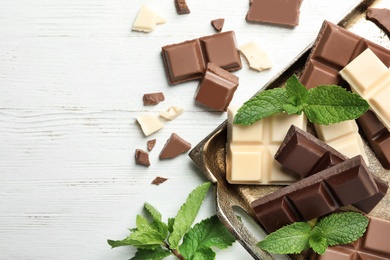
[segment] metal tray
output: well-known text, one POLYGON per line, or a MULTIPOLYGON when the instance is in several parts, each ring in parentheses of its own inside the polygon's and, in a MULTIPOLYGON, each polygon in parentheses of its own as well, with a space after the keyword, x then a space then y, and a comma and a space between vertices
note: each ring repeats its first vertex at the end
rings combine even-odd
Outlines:
MULTIPOLYGON (((252 256, 255 259, 274 259, 271 255, 256 246, 259 241, 255 237, 242 222, 238 220, 233 208, 237 207, 241 209, 254 219, 255 217, 253 210, 250 206, 251 202, 255 199, 270 193, 281 187, 279 186, 232 185, 227 182, 225 176, 225 161, 227 136, 226 127, 227 122, 225 121, 206 137, 190 152, 189 156, 215 186, 215 195, 216 211, 218 216, 222 222, 252 256)), ((368 7, 390 8, 390 0, 362 0, 337 24, 363 37, 390 49, 390 42, 389 37, 382 32, 371 22, 366 20, 365 13, 368 7)), ((310 52, 312 45, 310 45, 299 55, 292 61, 290 65, 279 73, 259 91, 283 86, 288 78, 293 74, 300 75, 303 69, 310 52)), ((390 171, 384 169, 380 164, 365 140, 364 135, 365 149, 369 158, 370 168, 372 172, 386 182, 390 182, 390 171)), ((369 215, 385 219, 390 220, 390 191, 385 197, 369 215)), ((288 256, 293 259, 303 259, 302 255, 288 256)))

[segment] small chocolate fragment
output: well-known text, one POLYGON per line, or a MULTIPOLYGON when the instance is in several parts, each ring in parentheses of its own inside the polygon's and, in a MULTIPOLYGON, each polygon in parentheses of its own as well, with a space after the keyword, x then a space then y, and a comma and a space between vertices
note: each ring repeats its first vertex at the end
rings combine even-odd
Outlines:
POLYGON ((374 8, 371 7, 367 9, 367 11, 366 15, 367 19, 373 22, 380 28, 390 37, 390 10, 388 9, 386 9, 374 8))
POLYGON ((372 175, 365 164, 361 156, 357 156, 299 181, 258 199, 252 202, 252 206, 258 220, 267 232, 272 232, 285 225, 298 221, 308 221, 332 212, 341 207, 353 204, 374 195, 378 193, 378 189, 373 179, 372 175))
POLYGON ((137 121, 141 127, 142 130, 145 136, 148 136, 157 131, 161 129, 164 125, 159 119, 152 115, 146 114, 145 114, 137 117, 137 121))
POLYGON ((155 92, 157 93, 152 93, 144 94, 143 97, 143 104, 146 105, 156 105, 162 101, 166 100, 165 99, 164 94, 161 92, 155 92))
POLYGON ((268 23, 293 27, 298 25, 299 23, 300 5, 301 7, 302 0, 250 0, 250 7, 246 17, 247 22, 268 23))
POLYGON ((148 140, 147 143, 147 147, 148 151, 151 151, 154 147, 156 143, 156 139, 151 139, 153 140, 148 140))
POLYGON ((190 13, 190 10, 185 0, 175 0, 175 2, 176 10, 179 15, 188 14, 190 13))
POLYGON ((363 236, 356 241, 352 243, 345 245, 340 245, 328 247, 324 255, 319 255, 313 252, 310 259, 315 260, 333 260, 337 259, 344 260, 367 259, 378 260, 390 259, 390 248, 389 244, 390 238, 390 221, 377 218, 373 217, 369 217, 369 223, 366 231, 363 236))
MULTIPOLYGON (((309 176, 333 166, 348 159, 345 155, 341 154, 330 146, 308 133, 295 126, 291 126, 281 146, 275 155, 276 160, 287 169, 297 174, 303 178, 309 176), (305 158, 305 162, 301 164, 301 158, 305 158)), ((386 195, 389 185, 373 174, 373 178, 378 188, 378 192, 374 195, 353 204, 353 206, 366 213, 369 213, 383 198, 386 195)))
POLYGON ((224 69, 230 71, 234 71, 242 68, 241 60, 236 45, 235 35, 233 31, 224 32, 176 44, 168 45, 162 47, 162 56, 169 84, 176 84, 196 79, 201 79, 206 70, 207 63, 212 62, 224 69))
POLYGON ((195 100, 207 106, 220 111, 225 111, 230 103, 237 88, 239 84, 239 78, 225 70, 216 65, 212 63, 208 63, 207 68, 202 80, 198 86, 198 90, 195 97, 195 100))
POLYGON ((151 184, 155 185, 159 185, 163 183, 169 179, 162 177, 160 177, 159 176, 155 178, 151 183, 151 184))
POLYGON ((142 6, 133 24, 132 29, 132 30, 145 32, 149 32, 155 29, 156 25, 163 24, 167 21, 166 20, 158 15, 153 11, 147 7, 146 6, 142 6))
POLYGON ((182 153, 186 152, 191 148, 191 144, 186 141, 173 132, 170 137, 167 141, 162 150, 160 153, 159 158, 162 159, 167 159, 176 157, 182 153))
POLYGON ((222 18, 218 18, 220 19, 215 19, 211 21, 211 24, 216 31, 221 32, 223 27, 224 23, 225 20, 222 18))
POLYGON ((146 166, 150 166, 149 156, 147 152, 140 149, 136 149, 135 152, 135 156, 136 164, 138 164, 146 166))

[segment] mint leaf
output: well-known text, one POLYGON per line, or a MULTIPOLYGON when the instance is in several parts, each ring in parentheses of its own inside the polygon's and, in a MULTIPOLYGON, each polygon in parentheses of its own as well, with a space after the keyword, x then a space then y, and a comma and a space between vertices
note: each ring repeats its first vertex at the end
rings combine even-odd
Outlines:
POLYGON ((221 222, 216 215, 215 215, 210 218, 206 219, 195 225, 188 232, 184 237, 182 243, 179 248, 179 252, 187 259, 192 259, 197 252, 211 247, 216 247, 222 249, 226 248, 232 245, 236 240, 221 222))
POLYGON ((257 244, 260 248, 267 251, 271 253, 282 254, 293 254, 302 252, 304 250, 309 248, 309 240, 311 232, 311 227, 308 223, 304 222, 295 222, 295 223, 285 226, 270 234, 262 241, 257 244))
POLYGON ((161 222, 162 217, 161 213, 150 204, 146 202, 144 204, 144 208, 149 212, 155 221, 159 221, 161 222))
POLYGON ((194 190, 190 193, 185 203, 181 207, 175 218, 173 226, 173 230, 168 239, 169 243, 171 249, 176 249, 178 246, 181 239, 191 226, 197 215, 201 205, 210 186, 209 181, 199 186, 194 190))
POLYGON ((275 89, 262 91, 254 97, 249 100, 238 110, 236 115, 234 119, 234 123, 244 125, 250 125, 259 120, 270 116, 276 113, 279 113, 283 111, 283 105, 288 103, 288 97, 285 88, 275 88, 275 89))
POLYGON ((209 248, 205 249, 203 249, 196 252, 193 257, 189 259, 187 257, 186 260, 212 260, 216 258, 216 255, 214 251, 209 248))
POLYGON ((160 247, 157 248, 153 250, 139 249, 138 249, 134 257, 129 260, 160 260, 170 255, 170 251, 164 249, 160 247))
POLYGON ((369 222, 368 218, 364 216, 359 213, 353 212, 344 212, 330 215, 325 217, 321 219, 317 225, 323 232, 329 246, 340 244, 347 244, 357 240, 363 235, 369 222))
POLYGON ((327 241, 321 228, 317 226, 315 226, 312 230, 310 235, 309 242, 310 247, 317 253, 320 254, 324 254, 328 246, 327 241))
MULTIPOLYGON (((295 106, 297 111, 296 114, 298 111, 302 111, 303 107, 307 102, 309 95, 309 91, 301 84, 295 74, 287 80, 286 85, 286 90, 288 98, 292 106, 295 106)), ((292 114, 287 111, 289 114, 292 114)))
POLYGON ((108 244, 113 248, 124 246, 130 246, 136 244, 136 241, 134 241, 128 237, 122 240, 107 240, 108 244))
POLYGON ((293 114, 300 114, 302 113, 302 109, 296 106, 289 104, 284 104, 283 107, 283 109, 288 115, 293 114))
POLYGON ((168 230, 171 234, 173 231, 173 227, 175 220, 175 218, 169 218, 168 221, 168 230))
POLYGON ((307 102, 307 106, 304 107, 303 110, 307 117, 312 123, 328 125, 348 120, 352 120, 357 118, 367 111, 369 107, 367 101, 360 97, 358 94, 352 93, 338 86, 331 85, 329 86, 323 85, 309 90, 309 96, 307 102))

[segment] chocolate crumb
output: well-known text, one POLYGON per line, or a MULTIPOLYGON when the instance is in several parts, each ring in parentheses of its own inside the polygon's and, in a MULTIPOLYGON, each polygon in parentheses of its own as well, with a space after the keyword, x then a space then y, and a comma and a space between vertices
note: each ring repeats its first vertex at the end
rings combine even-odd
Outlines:
POLYGON ((367 19, 373 22, 374 23, 381 29, 390 37, 390 9, 370 8, 368 8, 367 11, 366 15, 367 19))
POLYGON ((224 24, 224 19, 222 18, 218 18, 220 19, 216 19, 211 21, 211 25, 215 28, 216 31, 221 32, 224 24))
POLYGON ((185 14, 189 14, 190 12, 190 10, 185 0, 175 0, 175 4, 177 13, 180 15, 185 14))
POLYGON ((161 159, 165 159, 177 157, 179 155, 186 152, 191 148, 191 144, 186 141, 173 132, 170 137, 167 141, 162 150, 160 153, 159 158, 161 159))
POLYGON ((143 99, 143 104, 146 105, 156 105, 162 101, 166 100, 165 99, 164 94, 161 92, 155 92, 157 93, 152 93, 144 94, 143 99))
POLYGON ((154 147, 156 143, 156 139, 151 139, 153 140, 148 140, 147 143, 147 147, 148 151, 151 151, 154 147))
POLYGON ((136 149, 135 154, 136 165, 137 164, 138 164, 146 166, 150 166, 149 155, 147 152, 140 149, 136 149))
POLYGON ((159 176, 155 178, 151 183, 151 184, 155 185, 159 185, 163 183, 168 180, 168 178, 160 177, 159 176))

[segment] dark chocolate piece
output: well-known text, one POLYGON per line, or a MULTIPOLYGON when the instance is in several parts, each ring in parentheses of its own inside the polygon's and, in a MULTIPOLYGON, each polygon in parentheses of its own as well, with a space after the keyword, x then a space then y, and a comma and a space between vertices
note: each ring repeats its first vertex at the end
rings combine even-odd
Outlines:
MULTIPOLYGON (((367 40, 343 28, 324 20, 323 25, 315 42, 307 62, 300 80, 306 87, 310 89, 319 85, 332 84, 343 86, 349 86, 339 75, 338 72, 342 69, 366 49, 370 48, 386 66, 390 67, 390 50, 367 40)), ((359 124, 366 136, 374 152, 377 156, 383 167, 390 169, 390 133, 380 121, 375 118, 371 113, 367 113, 358 120, 359 124), (375 128, 385 129, 380 133, 381 137, 374 136, 366 130, 373 121, 375 121, 375 128), (367 124, 367 127, 362 126, 367 124)))
POLYGON ((378 190, 371 173, 370 173, 361 156, 357 156, 329 168, 276 191, 252 202, 252 206, 258 220, 267 232, 272 232, 285 225, 298 221, 308 221, 332 212, 341 207, 353 204, 376 194, 378 190))
POLYGON ((162 150, 160 153, 159 157, 160 159, 164 159, 173 158, 181 154, 186 152, 191 148, 191 144, 186 141, 173 132, 170 137, 167 141, 162 150))
POLYGON ((239 83, 239 78, 225 70, 216 65, 212 63, 208 63, 207 69, 202 80, 198 86, 198 90, 195 97, 196 101, 219 111, 225 111, 230 103, 237 88, 239 83))
POLYGON ((215 19, 211 21, 211 24, 216 31, 221 32, 224 24, 224 19, 222 18, 218 18, 220 19, 215 19))
POLYGON ((380 28, 390 37, 390 10, 388 9, 386 9, 374 8, 371 7, 367 9, 367 11, 366 15, 367 19, 373 22, 380 28))
POLYGON ((370 217, 368 226, 366 231, 362 237, 356 241, 352 243, 345 245, 340 245, 327 248, 325 254, 321 255, 316 254, 312 252, 310 259, 315 260, 351 260, 364 259, 381 260, 390 259, 390 248, 389 244, 390 238, 390 221, 372 217, 370 217))
POLYGON ((160 177, 159 176, 155 178, 151 183, 151 184, 155 185, 159 185, 163 183, 169 179, 162 177, 160 177))
POLYGON ((147 152, 140 149, 136 149, 135 152, 135 156, 136 164, 138 164, 146 166, 150 166, 149 156, 147 152))
POLYGON ((166 100, 165 99, 164 94, 161 92, 155 92, 157 93, 152 93, 144 94, 143 97, 143 104, 146 105, 156 105, 162 101, 166 100))
POLYGON ((175 4, 176 10, 179 15, 185 14, 189 14, 190 12, 190 10, 185 0, 175 0, 175 4))
MULTIPOLYGON (((275 159, 285 168, 297 174, 302 178, 306 177, 331 167, 348 159, 348 158, 319 139, 295 126, 291 126, 283 142, 275 155, 275 159), (305 158, 305 163, 301 162, 302 158, 305 158)), ((374 181, 378 188, 378 192, 374 195, 353 204, 353 206, 362 211, 368 213, 381 201, 386 194, 389 185, 373 174, 374 181)))
POLYGON ((250 0, 250 7, 246 17, 247 22, 268 23, 293 27, 298 25, 299 23, 300 5, 301 7, 302 0, 250 0))
POLYGON ((147 147, 148 151, 151 151, 154 147, 156 143, 156 139, 151 139, 153 140, 148 140, 147 143, 147 147))
POLYGON ((162 55, 167 76, 170 84, 175 84, 201 78, 205 72, 207 63, 210 62, 214 63, 224 69, 230 71, 234 71, 242 68, 241 60, 236 45, 235 35, 233 31, 224 32, 176 44, 169 45, 162 47, 162 55))

